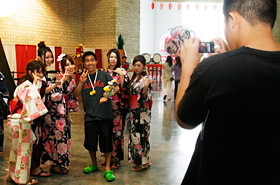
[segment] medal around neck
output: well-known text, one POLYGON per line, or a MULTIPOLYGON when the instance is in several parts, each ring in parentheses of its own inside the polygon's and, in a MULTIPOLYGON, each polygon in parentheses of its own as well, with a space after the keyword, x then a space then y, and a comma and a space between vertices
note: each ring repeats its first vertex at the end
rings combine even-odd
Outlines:
POLYGON ((97 92, 93 89, 90 93, 91 96, 95 94, 97 92))
POLYGON ((96 95, 96 92, 94 88, 95 88, 95 85, 98 73, 98 71, 97 69, 94 81, 94 84, 93 84, 89 75, 88 76, 90 82, 92 87, 92 92, 91 90, 90 94, 92 97, 95 93, 96 95))

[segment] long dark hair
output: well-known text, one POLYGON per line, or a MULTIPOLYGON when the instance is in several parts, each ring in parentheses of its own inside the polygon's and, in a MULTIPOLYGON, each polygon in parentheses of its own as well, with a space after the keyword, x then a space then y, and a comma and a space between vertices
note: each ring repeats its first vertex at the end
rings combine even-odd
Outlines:
POLYGON ((174 64, 180 68, 181 68, 182 64, 179 56, 178 56, 174 59, 176 60, 176 64, 174 64))
MULTIPOLYGON (((53 54, 50 48, 45 45, 44 41, 42 41, 38 43, 38 48, 39 48, 37 52, 38 56, 40 56, 42 58, 43 55, 44 57, 44 61, 42 61, 45 66, 46 67, 47 67, 45 62, 46 54, 47 52, 51 52, 51 53, 53 57, 53 54)), ((54 61, 53 59, 52 64, 54 61)))
MULTIPOLYGON (((148 73, 146 69, 144 68, 141 74, 142 75, 136 75, 134 71, 131 79, 131 80, 129 84, 129 89, 131 90, 132 86, 132 82, 133 84, 136 77, 137 78, 135 82, 136 84, 141 78, 141 76, 145 76, 149 74, 148 73)), ((132 63, 133 65, 137 62, 141 62, 142 63, 144 67, 146 66, 146 60, 143 55, 138 55, 136 56, 135 56, 132 63)))
POLYGON ((61 68, 63 73, 65 73, 65 68, 67 60, 69 60, 72 65, 75 65, 75 63, 73 59, 70 55, 66 54, 62 59, 60 62, 61 64, 61 68))
POLYGON ((168 56, 166 62, 168 62, 170 68, 172 65, 172 57, 170 56, 168 56))
POLYGON ((117 57, 117 63, 113 70, 114 70, 120 67, 121 65, 121 60, 119 51, 116 49, 110 49, 107 54, 108 60, 108 64, 109 62, 109 60, 111 53, 115 53, 117 57))
POLYGON ((43 63, 38 60, 31 60, 27 65, 25 74, 21 77, 18 84, 20 84, 27 80, 30 80, 28 81, 33 82, 33 76, 29 74, 29 69, 33 74, 36 69, 37 72, 42 71, 44 75, 45 73, 45 67, 43 63))

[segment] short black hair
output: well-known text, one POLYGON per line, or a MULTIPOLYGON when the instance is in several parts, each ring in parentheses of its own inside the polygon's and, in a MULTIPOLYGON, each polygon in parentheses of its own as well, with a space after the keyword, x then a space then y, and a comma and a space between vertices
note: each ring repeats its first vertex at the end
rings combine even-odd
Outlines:
POLYGON ((258 23, 266 23, 271 25, 271 28, 275 27, 274 26, 277 14, 277 1, 275 0, 224 0, 223 8, 223 12, 227 23, 229 19, 229 13, 233 11, 237 12, 246 20, 253 26, 254 26, 258 23))
POLYGON ((91 51, 88 51, 84 53, 82 57, 83 63, 85 63, 85 58, 86 56, 90 56, 90 55, 94 56, 94 57, 97 62, 97 57, 95 53, 91 51))

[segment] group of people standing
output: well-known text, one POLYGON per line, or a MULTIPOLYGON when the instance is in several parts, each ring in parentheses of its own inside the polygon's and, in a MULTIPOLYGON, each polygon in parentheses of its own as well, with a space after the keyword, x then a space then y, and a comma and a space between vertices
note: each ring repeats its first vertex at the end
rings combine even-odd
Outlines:
POLYGON ((171 56, 168 56, 165 63, 161 66, 163 66, 164 73, 163 71, 163 91, 164 95, 163 100, 165 101, 167 97, 170 102, 172 93, 171 92, 171 87, 172 81, 175 81, 174 98, 175 100, 178 88, 179 83, 181 78, 181 74, 182 72, 180 56, 175 57, 176 62, 174 66, 173 64, 173 60, 171 56), (174 77, 173 74, 173 70, 174 72, 174 77))
POLYGON ((13 181, 18 184, 35 184, 39 181, 29 178, 30 174, 34 176, 49 177, 52 173, 65 174, 69 173, 71 142, 71 129, 72 121, 69 113, 79 111, 77 97, 81 95, 85 114, 85 137, 84 146, 89 152, 92 162, 84 169, 84 173, 90 173, 98 170, 96 156, 98 141, 100 150, 105 155, 105 171, 104 176, 107 181, 112 181, 116 178, 110 168, 119 169, 124 158, 124 132, 125 124, 128 124, 129 131, 129 142, 128 146, 129 156, 129 161, 135 164, 130 170, 141 170, 151 165, 149 156, 150 146, 149 140, 152 102, 151 89, 151 81, 148 76, 145 58, 140 55, 135 57, 133 61, 134 70, 131 81, 126 70, 122 68, 120 54, 116 48, 108 51, 108 68, 104 71, 96 69, 98 59, 92 51, 85 52, 82 58, 85 68, 77 84, 72 77, 75 71, 75 64, 73 58, 66 54, 61 54, 58 58, 61 70, 49 83, 46 77, 46 68, 54 62, 52 51, 41 41, 38 51, 38 59, 30 61, 27 65, 26 72, 21 78, 14 94, 14 98, 10 103, 11 113, 8 117, 8 129, 11 139, 11 146, 9 162, 9 172, 6 178, 7 181, 13 181), (50 166, 50 173, 43 170, 40 166, 42 164, 50 166), (109 92, 104 91, 109 86, 109 92))

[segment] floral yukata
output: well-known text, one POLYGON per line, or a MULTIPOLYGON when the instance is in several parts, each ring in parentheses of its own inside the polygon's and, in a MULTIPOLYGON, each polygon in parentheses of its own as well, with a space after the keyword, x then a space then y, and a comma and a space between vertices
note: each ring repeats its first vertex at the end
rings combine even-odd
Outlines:
POLYGON ((123 120, 124 114, 128 113, 127 112, 128 102, 129 97, 128 94, 128 89, 127 89, 129 81, 129 77, 127 71, 123 68, 122 67, 122 71, 124 75, 124 79, 123 88, 121 88, 120 82, 120 78, 118 74, 107 69, 105 71, 111 75, 116 81, 120 88, 120 91, 111 98, 111 100, 113 111, 113 125, 114 123, 113 132, 113 142, 112 161, 115 163, 120 163, 124 158, 124 129, 125 123, 123 120))
POLYGON ((151 85, 149 85, 147 96, 145 99, 143 92, 144 86, 143 78, 150 78, 146 75, 146 76, 142 77, 137 83, 135 79, 131 84, 130 94, 131 92, 130 101, 130 110, 127 116, 127 124, 130 124, 129 131, 130 131, 129 138, 129 143, 128 147, 129 153, 128 160, 136 165, 140 165, 144 164, 149 163, 150 144, 149 140, 150 132, 151 110, 152 106, 151 85))
MULTIPOLYGON (((49 165, 54 165, 65 168, 70 165, 70 159, 71 137, 71 126, 67 119, 67 110, 70 109, 71 111, 78 112, 78 100, 74 97, 73 92, 76 86, 75 80, 70 77, 70 82, 66 81, 61 85, 59 85, 53 89, 50 93, 46 94, 45 104, 49 111, 44 117, 45 123, 43 133, 43 146, 42 164, 49 165), (65 95, 68 95, 68 99, 66 104, 65 95)), ((50 83, 50 86, 54 84, 56 80, 55 76, 50 83)))
POLYGON ((14 181, 16 183, 24 184, 28 182, 30 174, 30 167, 31 163, 32 149, 33 141, 36 142, 36 138, 32 131, 31 126, 33 120, 47 113, 47 110, 40 96, 39 91, 40 86, 34 85, 30 81, 26 81, 15 89, 14 96, 15 97, 10 103, 10 108, 12 114, 8 116, 7 126, 8 124, 8 130, 11 140, 11 147, 9 161, 9 172, 11 177, 14 181))

